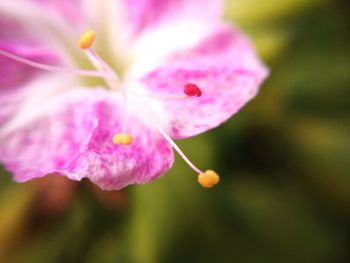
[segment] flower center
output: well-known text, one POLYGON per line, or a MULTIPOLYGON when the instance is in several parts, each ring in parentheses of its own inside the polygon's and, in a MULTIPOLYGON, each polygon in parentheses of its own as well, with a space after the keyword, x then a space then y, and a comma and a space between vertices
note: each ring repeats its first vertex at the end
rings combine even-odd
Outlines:
POLYGON ((157 116, 147 104, 143 98, 146 97, 151 97, 159 99, 186 99, 194 97, 199 97, 202 95, 202 91, 195 83, 184 83, 183 92, 177 95, 159 94, 144 94, 133 91, 126 90, 125 86, 121 85, 121 81, 118 75, 95 51, 92 47, 96 39, 96 34, 92 29, 82 34, 77 45, 84 51, 91 63, 95 66, 96 70, 81 70, 62 68, 36 62, 23 58, 0 49, 0 54, 11 59, 30 66, 43 70, 59 73, 67 73, 81 76, 97 78, 102 78, 109 88, 116 91, 121 91, 124 103, 124 109, 122 121, 122 127, 119 133, 115 134, 111 139, 111 143, 127 147, 133 143, 133 137, 131 133, 127 132, 128 110, 128 99, 129 95, 134 97, 133 98, 149 116, 151 121, 156 128, 186 163, 198 174, 198 183, 205 188, 211 188, 219 182, 219 177, 213 170, 208 170, 204 172, 195 166, 167 133, 160 123, 161 123, 157 118, 157 116))

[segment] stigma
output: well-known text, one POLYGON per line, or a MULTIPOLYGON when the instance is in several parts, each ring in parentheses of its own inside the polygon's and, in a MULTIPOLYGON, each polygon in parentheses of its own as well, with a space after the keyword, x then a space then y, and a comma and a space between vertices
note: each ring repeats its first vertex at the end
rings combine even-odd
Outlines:
POLYGON ((196 84, 190 83, 186 83, 184 87, 184 88, 183 92, 189 97, 198 96, 196 97, 201 97, 202 95, 202 91, 196 84))

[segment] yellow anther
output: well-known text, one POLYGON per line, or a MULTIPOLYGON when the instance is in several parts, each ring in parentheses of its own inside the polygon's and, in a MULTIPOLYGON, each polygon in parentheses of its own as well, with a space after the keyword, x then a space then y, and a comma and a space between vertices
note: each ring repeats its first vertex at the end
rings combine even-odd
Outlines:
POLYGON ((214 183, 214 185, 219 183, 220 179, 219 175, 214 171, 212 170, 207 170, 205 173, 210 179, 212 183, 213 185, 214 183))
POLYGON ((206 173, 202 173, 198 175, 198 182, 202 187, 207 188, 211 188, 215 185, 219 183, 220 179, 219 175, 215 172, 211 170, 208 170, 204 172, 206 173))
POLYGON ((132 135, 128 133, 124 134, 123 140, 123 144, 126 145, 130 145, 132 143, 133 139, 132 135))
POLYGON ((112 139, 115 144, 123 144, 123 134, 117 134, 113 136, 113 139, 112 139))
POLYGON ((91 30, 87 30, 89 31, 84 32, 80 37, 78 46, 82 49, 86 49, 90 48, 93 44, 96 38, 96 34, 95 31, 91 30))
POLYGON ((133 139, 132 135, 129 133, 119 133, 115 135, 114 135, 112 140, 113 140, 114 143, 120 145, 118 144, 130 145, 132 143, 133 139))

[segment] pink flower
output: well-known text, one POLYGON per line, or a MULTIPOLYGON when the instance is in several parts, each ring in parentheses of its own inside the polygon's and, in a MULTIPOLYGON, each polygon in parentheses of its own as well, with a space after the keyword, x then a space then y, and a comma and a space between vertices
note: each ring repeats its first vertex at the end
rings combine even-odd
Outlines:
POLYGON ((131 184, 147 183, 163 175, 173 165, 173 147, 199 175, 198 180, 205 187, 210 187, 217 183, 219 178, 214 171, 203 172, 192 164, 172 140, 191 137, 216 127, 228 119, 255 96, 268 71, 258 58, 248 38, 237 29, 221 20, 222 4, 217 0, 128 0, 112 1, 64 0, 60 1, 46 0, 19 1, 1 1, 0 7, 0 162, 13 174, 16 181, 22 182, 57 172, 73 180, 89 179, 103 189, 119 189, 131 184), (98 36, 93 49, 94 31, 89 31, 83 35, 79 43, 84 52, 76 47, 76 41, 87 28, 93 28, 98 36), (91 61, 97 70, 77 70, 91 61))

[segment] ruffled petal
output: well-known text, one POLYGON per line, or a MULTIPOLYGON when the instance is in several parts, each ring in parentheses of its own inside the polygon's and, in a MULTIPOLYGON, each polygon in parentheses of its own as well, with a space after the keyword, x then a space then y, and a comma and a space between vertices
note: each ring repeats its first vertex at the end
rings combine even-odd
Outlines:
POLYGON ((97 11, 104 16, 100 20, 104 22, 103 33, 105 47, 108 47, 109 51, 113 53, 113 59, 109 63, 115 63, 122 67, 127 68, 135 62, 140 64, 149 69, 148 65, 157 60, 174 49, 174 47, 187 47, 193 45, 193 40, 197 41, 203 36, 207 34, 219 21, 222 13, 222 0, 122 0, 118 1, 114 0, 103 1, 104 5, 97 6, 95 9, 104 11, 97 11))
POLYGON ((200 98, 196 97, 183 100, 162 100, 164 111, 169 124, 169 133, 175 138, 183 138, 195 135, 217 126, 228 119, 250 100, 255 96, 262 82, 268 76, 268 70, 259 59, 247 37, 237 30, 225 25, 202 41, 194 48, 187 50, 181 50, 166 58, 157 69, 142 78, 143 85, 149 92, 157 95, 168 94, 182 94, 185 83, 194 83, 202 89, 203 94, 200 98))
POLYGON ((134 142, 128 146, 113 144, 112 139, 113 135, 121 131, 122 105, 121 98, 117 94, 98 89, 93 90, 83 89, 75 89, 59 95, 50 100, 45 100, 42 105, 32 108, 38 113, 29 123, 17 122, 19 125, 9 125, 0 130, 0 160, 4 165, 6 169, 14 174, 16 180, 21 182, 53 173, 58 173, 66 176, 74 180, 80 180, 84 178, 88 178, 103 189, 109 190, 122 188, 130 184, 146 183, 160 177, 173 163, 173 153, 170 145, 148 122, 147 118, 142 116, 135 107, 131 107, 129 123, 126 130, 133 134, 134 142))
MULTIPOLYGON (((50 15, 50 17, 54 17, 60 24, 65 26, 65 33, 72 36, 76 40, 80 35, 80 34, 88 29, 93 29, 97 32, 99 36, 104 32, 106 25, 105 21, 106 19, 106 12, 119 0, 104 0, 100 1, 92 0, 32 0, 32 4, 33 4, 40 10, 50 15)), ((116 23, 112 26, 118 26, 116 23)))
MULTIPOLYGON (((41 36, 39 31, 35 36, 35 31, 21 22, 8 15, 2 14, 0 8, 0 49, 16 55, 33 61, 55 65, 59 64, 61 53, 60 55, 51 48, 51 43, 41 36)), ((15 61, 0 55, 0 89, 12 89, 17 86, 22 85, 32 77, 40 73, 46 73, 48 72, 41 71, 15 61)))
POLYGON ((184 0, 122 0, 121 8, 123 8, 128 27, 132 35, 138 35, 145 31, 152 29, 155 27, 159 27, 163 24, 174 24, 182 20, 193 22, 197 20, 204 22, 207 21, 211 21, 220 18, 222 13, 222 0, 190 0, 192 1, 184 0))
MULTIPOLYGON (((29 60, 52 65, 58 65, 63 62, 62 55, 56 52, 51 49, 49 43, 45 43, 41 37, 35 37, 30 29, 14 19, 4 15, 0 17, 0 49, 29 60)), ((1 107, 0 112, 0 126, 10 117, 25 98, 23 95, 27 92, 27 88, 30 83, 37 78, 48 75, 48 72, 40 70, 34 68, 10 59, 4 56, 0 55, 0 103, 1 107)))
MULTIPOLYGON (((81 55, 80 59, 83 57, 80 50, 77 47, 77 41, 82 33, 89 28, 95 28, 94 23, 100 19, 92 19, 98 17, 102 19, 100 12, 95 9, 96 3, 100 3, 103 1, 83 0, 62 0, 58 1, 54 0, 18 0, 14 1, 0 1, 0 15, 1 19, 10 19, 20 26, 21 30, 19 31, 12 30, 13 35, 16 36, 15 41, 23 39, 22 34, 28 35, 37 42, 44 43, 53 50, 58 50, 63 53, 70 53, 70 55, 78 56, 81 55)), ((14 24, 12 23, 9 28, 2 28, 0 29, 10 31, 14 24)), ((69 58, 66 61, 71 62, 69 58)))
MULTIPOLYGON (((3 56, 0 56, 0 92, 4 92, 5 90, 8 92, 13 91, 20 86, 22 86, 33 78, 41 74, 47 74, 47 72, 42 71, 29 66, 18 62, 3 56)), ((25 45, 21 44, 7 43, 0 39, 0 49, 21 57, 29 60, 37 62, 46 64, 55 65, 59 64, 59 57, 53 52, 42 47, 37 46, 33 45, 25 45)))
POLYGON ((54 0, 33 0, 34 3, 40 6, 61 16, 65 19, 72 23, 78 24, 83 22, 84 20, 83 14, 82 11, 82 4, 83 0, 58 0, 60 1, 54 0))

